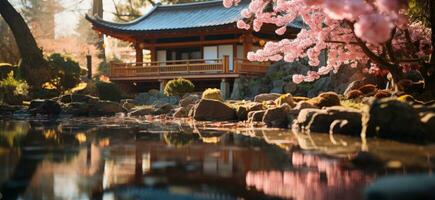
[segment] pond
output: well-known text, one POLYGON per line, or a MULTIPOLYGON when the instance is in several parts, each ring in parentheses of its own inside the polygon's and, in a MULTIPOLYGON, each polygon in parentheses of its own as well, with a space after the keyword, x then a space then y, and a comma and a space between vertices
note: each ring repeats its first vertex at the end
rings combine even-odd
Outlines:
POLYGON ((435 145, 422 146, 377 139, 363 140, 354 137, 336 136, 332 137, 326 134, 296 134, 288 130, 235 127, 224 123, 197 124, 187 121, 168 121, 164 119, 139 119, 125 118, 121 117, 108 118, 40 119, 0 119, 0 199, 174 199, 362 199, 364 188, 380 177, 396 174, 409 174, 416 173, 431 174, 435 164, 433 157, 435 153, 435 145), (366 158, 361 151, 368 152, 378 159, 366 158))

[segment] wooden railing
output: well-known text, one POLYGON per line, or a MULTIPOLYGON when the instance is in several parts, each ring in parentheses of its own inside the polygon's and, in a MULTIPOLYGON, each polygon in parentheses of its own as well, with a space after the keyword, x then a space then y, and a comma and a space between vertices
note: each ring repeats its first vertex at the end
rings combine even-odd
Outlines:
POLYGON ((182 60, 160 61, 156 62, 134 63, 111 63, 110 66, 109 75, 111 78, 132 77, 148 77, 170 75, 204 74, 220 74, 237 73, 254 74, 265 73, 269 65, 264 63, 255 63, 240 59, 235 58, 233 70, 229 70, 229 57, 224 55, 224 58, 218 59, 202 59, 182 60))
POLYGON ((270 63, 266 62, 253 62, 246 59, 235 58, 234 62, 234 66, 235 72, 243 74, 263 74, 267 72, 268 68, 270 65, 270 63))

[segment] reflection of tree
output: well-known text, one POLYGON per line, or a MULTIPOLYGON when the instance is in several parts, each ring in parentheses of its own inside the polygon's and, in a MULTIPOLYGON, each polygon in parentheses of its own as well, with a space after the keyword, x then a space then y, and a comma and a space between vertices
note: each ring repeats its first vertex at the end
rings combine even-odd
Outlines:
POLYGON ((267 194, 284 198, 291 198, 296 200, 303 199, 353 199, 361 195, 361 188, 373 180, 373 176, 365 175, 362 171, 343 169, 337 161, 321 157, 317 155, 294 152, 292 158, 293 166, 297 169, 290 171, 279 171, 275 170, 269 171, 251 171, 247 173, 246 178, 247 185, 255 188, 267 194))
POLYGON ((30 128, 28 124, 29 123, 16 121, 15 122, 5 121, 0 121, 0 146, 13 147, 19 145, 20 141, 24 138, 30 128))
MULTIPOLYGON (((19 195, 25 191, 41 162, 49 156, 53 161, 62 161, 69 160, 78 154, 78 148, 72 148, 79 145, 79 144, 74 135, 70 134, 62 134, 58 127, 58 123, 53 123, 45 124, 33 123, 29 129, 19 129, 23 130, 22 137, 17 145, 22 147, 19 160, 8 181, 0 185, 0 192, 3 196, 4 199, 17 199, 19 195)), ((17 124, 15 125, 25 127, 30 125, 26 123, 21 124, 17 124)))

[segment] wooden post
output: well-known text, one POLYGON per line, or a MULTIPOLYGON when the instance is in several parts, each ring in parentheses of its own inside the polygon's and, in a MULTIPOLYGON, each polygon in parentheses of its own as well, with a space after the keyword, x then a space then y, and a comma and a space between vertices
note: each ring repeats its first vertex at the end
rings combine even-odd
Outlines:
POLYGON ((246 33, 247 34, 244 34, 243 40, 243 44, 244 52, 243 50, 244 59, 243 57, 244 63, 247 57, 248 52, 252 50, 253 41, 253 37, 251 33, 246 33))
POLYGON ((152 62, 156 61, 157 57, 156 59, 156 50, 155 46, 153 46, 149 48, 150 52, 151 62, 152 62))
POLYGON ((138 65, 136 66, 139 66, 138 62, 139 63, 143 63, 143 50, 140 46, 139 43, 138 46, 137 44, 135 48, 136 52, 136 62, 138 65))
POLYGON ((228 73, 229 71, 229 57, 228 55, 224 55, 223 58, 223 63, 224 73, 228 73))
POLYGON ((87 77, 88 79, 92 79, 92 56, 90 55, 86 55, 87 65, 87 71, 88 69, 87 73, 87 77))

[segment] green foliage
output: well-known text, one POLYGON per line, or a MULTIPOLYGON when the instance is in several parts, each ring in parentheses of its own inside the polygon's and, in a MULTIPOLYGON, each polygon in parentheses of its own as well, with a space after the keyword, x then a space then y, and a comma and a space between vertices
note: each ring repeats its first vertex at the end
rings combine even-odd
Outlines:
POLYGON ((182 97, 184 94, 189 93, 194 91, 194 86, 192 82, 188 80, 182 78, 178 78, 170 81, 167 83, 164 89, 164 94, 168 96, 175 96, 182 97))
POLYGON ((102 100, 106 100, 119 102, 122 98, 122 92, 120 88, 116 84, 109 82, 97 81, 96 84, 96 86, 99 98, 102 100))
POLYGON ((14 73, 14 77, 17 78, 19 77, 17 76, 19 71, 17 66, 12 65, 8 63, 0 63, 0 81, 1 79, 5 79, 7 78, 9 73, 12 72, 14 73))
POLYGON ((28 95, 28 91, 29 87, 27 83, 26 82, 22 80, 18 80, 14 78, 14 72, 12 71, 8 74, 7 78, 0 81, 0 100, 8 104, 21 104, 25 96, 28 95))
POLYGON ((80 81, 80 77, 81 69, 79 64, 71 58, 67 56, 62 55, 58 53, 55 53, 50 55, 47 59, 48 60, 52 76, 50 82, 55 88, 61 92, 75 87, 80 81))
POLYGON ((215 88, 209 88, 205 90, 202 94, 202 99, 210 99, 214 100, 223 101, 222 95, 220 90, 215 88))
POLYGON ((409 0, 408 3, 409 8, 408 11, 408 16, 409 14, 411 20, 421 22, 428 27, 430 27, 431 24, 430 17, 431 12, 430 7, 430 1, 434 1, 432 0, 409 0))

